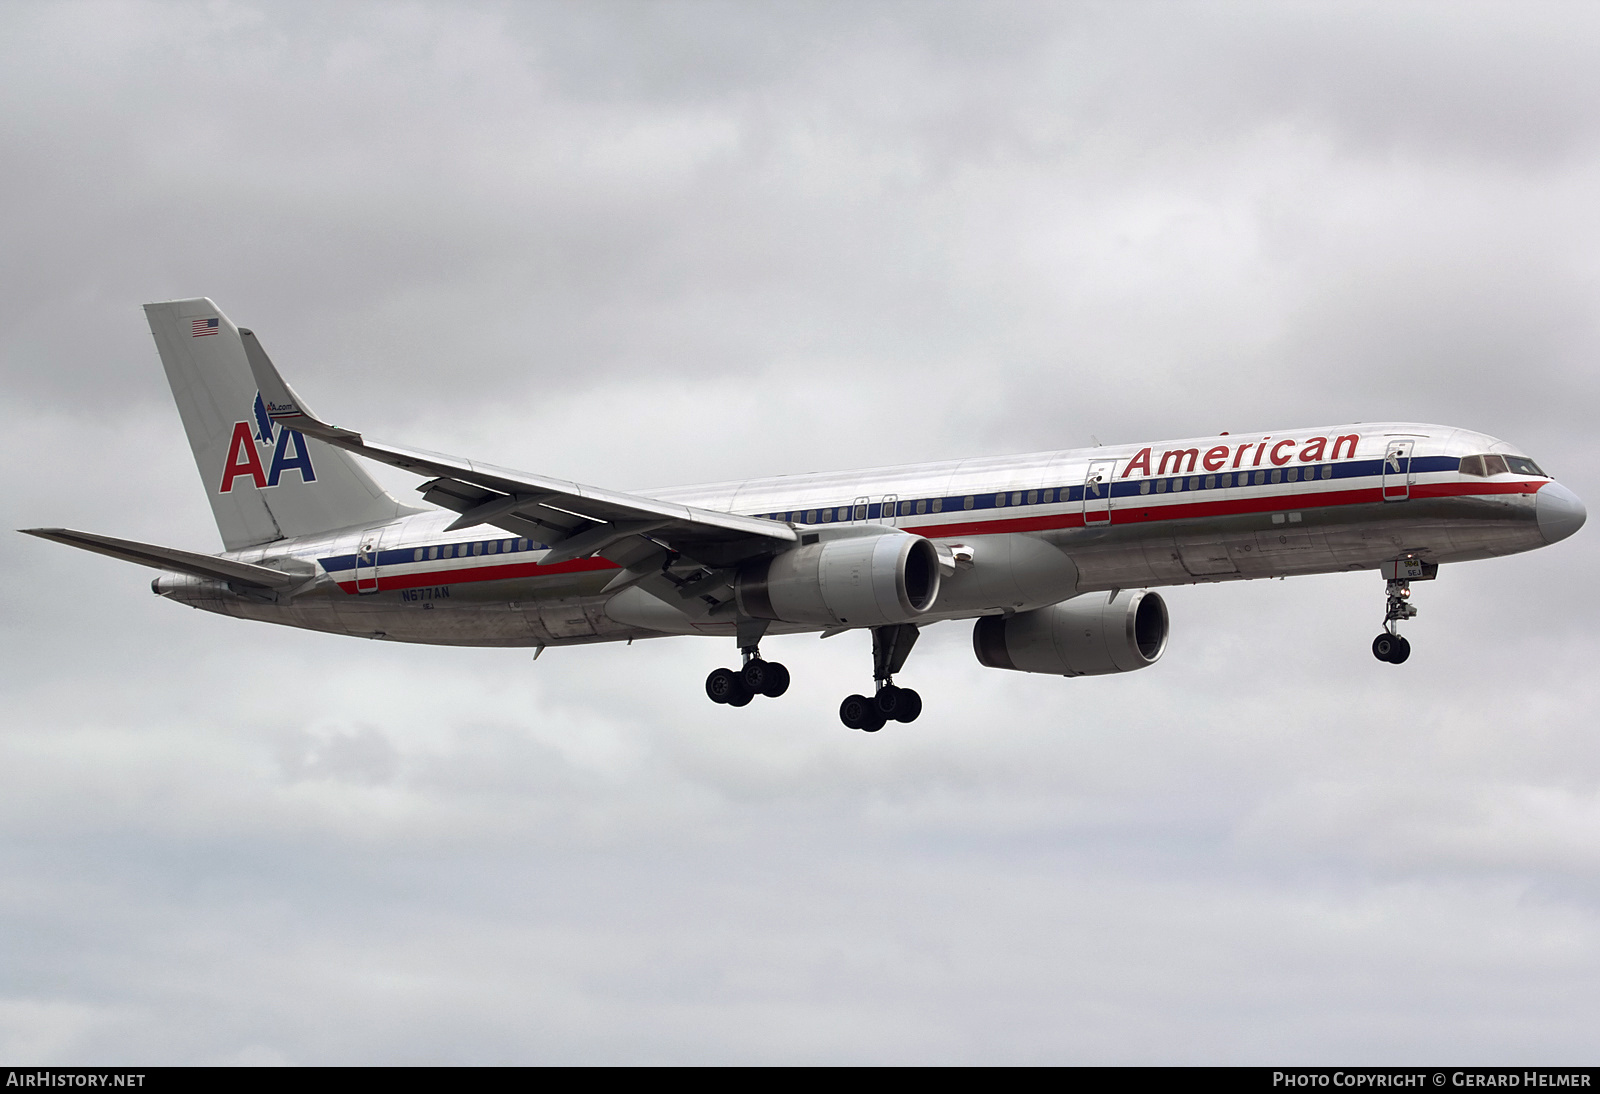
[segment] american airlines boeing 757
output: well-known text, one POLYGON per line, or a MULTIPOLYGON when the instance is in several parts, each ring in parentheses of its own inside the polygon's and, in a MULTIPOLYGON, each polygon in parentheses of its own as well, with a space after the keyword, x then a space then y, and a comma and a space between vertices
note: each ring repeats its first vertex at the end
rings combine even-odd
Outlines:
POLYGON ((158 596, 221 614, 373 639, 476 646, 556 646, 674 635, 713 635, 735 641, 741 667, 713 670, 704 686, 713 702, 736 706, 785 693, 790 672, 759 654, 764 635, 870 629, 875 692, 848 696, 839 709, 845 726, 868 731, 917 718, 923 704, 914 689, 894 685, 923 625, 972 619, 975 657, 988 667, 1069 676, 1125 672, 1154 665, 1168 644, 1168 608, 1150 587, 1356 570, 1376 570, 1387 586, 1382 630, 1371 646, 1378 660, 1399 665, 1411 650, 1398 625, 1415 616, 1410 583, 1434 579, 1441 565, 1528 551, 1572 536, 1587 519, 1583 503, 1512 444, 1472 430, 1408 422, 1368 423, 781 477, 628 494, 380 442, 317 417, 281 377, 252 331, 235 327, 208 298, 151 304, 144 307, 226 550, 217 556, 59 528, 26 529, 30 534, 162 570, 151 586, 158 596), (379 488, 354 456, 424 475, 420 506, 405 504, 379 488))

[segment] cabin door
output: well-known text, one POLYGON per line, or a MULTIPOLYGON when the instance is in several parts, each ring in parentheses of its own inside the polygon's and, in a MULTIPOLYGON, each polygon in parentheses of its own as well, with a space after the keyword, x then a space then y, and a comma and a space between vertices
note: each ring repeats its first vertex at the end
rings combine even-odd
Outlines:
POLYGON ((1105 525, 1111 523, 1111 489, 1116 460, 1096 460, 1091 462, 1087 471, 1083 489, 1083 518, 1085 526, 1105 525))
POLYGON ((355 575, 357 593, 364 595, 379 592, 378 573, 379 551, 384 532, 388 530, 381 528, 363 533, 357 549, 355 575))
POLYGON ((1414 441, 1391 441, 1387 448, 1383 466, 1383 478, 1382 495, 1384 502, 1408 500, 1411 480, 1411 460, 1414 441))

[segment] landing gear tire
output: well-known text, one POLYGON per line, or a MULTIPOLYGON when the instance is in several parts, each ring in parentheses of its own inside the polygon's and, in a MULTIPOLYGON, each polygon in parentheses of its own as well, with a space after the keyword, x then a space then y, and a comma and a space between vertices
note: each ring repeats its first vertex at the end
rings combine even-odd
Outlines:
POLYGON ((767 671, 761 694, 773 699, 782 696, 789 688, 791 680, 789 671, 782 663, 767 663, 767 671))
POLYGON ((735 676, 736 687, 726 700, 727 704, 734 707, 742 707, 749 704, 753 700, 755 693, 743 682, 742 678, 735 676))
POLYGON ((901 688, 892 684, 888 684, 878 690, 874 698, 874 706, 877 711, 886 721, 891 719, 902 723, 910 723, 918 717, 922 710, 922 701, 919 693, 909 688, 901 688))
POLYGON ((909 688, 901 688, 899 694, 894 712, 892 716, 896 721, 905 724, 915 721, 922 711, 923 704, 919 693, 909 688))
POLYGON ((754 694, 758 694, 773 698, 783 695, 788 689, 790 682, 790 673, 781 663, 767 662, 759 658, 754 658, 745 664, 740 674, 746 687, 754 694))
POLYGON ((733 695, 741 691, 748 691, 738 673, 728 668, 718 668, 709 674, 705 683, 706 694, 714 703, 723 704, 729 703, 733 695))
POLYGON ((1411 651, 1409 641, 1402 636, 1383 633, 1373 640, 1372 652, 1378 660, 1397 665, 1402 663, 1408 658, 1411 651))
POLYGON ((843 700, 839 709, 840 720, 848 729, 865 729, 877 715, 872 702, 860 694, 851 694, 843 700))

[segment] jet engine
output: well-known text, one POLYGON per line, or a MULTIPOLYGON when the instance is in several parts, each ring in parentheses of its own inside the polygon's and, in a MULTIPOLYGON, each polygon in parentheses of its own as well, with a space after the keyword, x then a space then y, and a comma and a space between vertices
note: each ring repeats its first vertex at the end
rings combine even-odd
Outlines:
POLYGON ((1138 670, 1156 662, 1164 651, 1169 631, 1169 616, 1163 600, 1156 592, 1123 590, 1112 593, 1090 593, 1047 607, 1005 616, 986 616, 978 619, 972 635, 976 657, 986 667, 1069 676, 1098 675, 1138 670))
POLYGON ((941 588, 938 552, 928 539, 905 532, 889 530, 880 533, 824 538, 745 565, 736 577, 735 590, 740 613, 753 618, 812 625, 865 627, 911 622, 931 609, 941 588))

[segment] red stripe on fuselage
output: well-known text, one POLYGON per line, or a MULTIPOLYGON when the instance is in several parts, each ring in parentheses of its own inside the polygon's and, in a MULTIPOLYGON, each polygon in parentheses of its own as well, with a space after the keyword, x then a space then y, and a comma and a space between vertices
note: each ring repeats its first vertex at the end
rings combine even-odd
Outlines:
MULTIPOLYGON (((377 591, 391 591, 430 586, 558 575, 616 569, 616 564, 602 558, 587 558, 542 566, 534 561, 396 574, 379 571, 377 591)), ((337 580, 340 589, 352 594, 357 591, 356 580, 337 580)), ((363 582, 370 581, 368 577, 361 577, 363 582)))
MULTIPOLYGON (((1335 507, 1383 502, 1383 490, 1380 486, 1348 490, 1307 492, 1218 500, 1172 502, 1173 494, 1166 495, 1162 504, 1149 504, 1150 494, 1121 499, 1111 507, 1111 522, 1092 525, 1096 528, 1173 520, 1335 507)), ((972 521, 954 524, 907 525, 903 528, 928 538, 1051 530, 1084 527, 1082 508, 1072 512, 1011 519, 972 521)), ((1409 488, 1411 498, 1535 493, 1545 481, 1506 483, 1447 483, 1413 484, 1409 488)))

